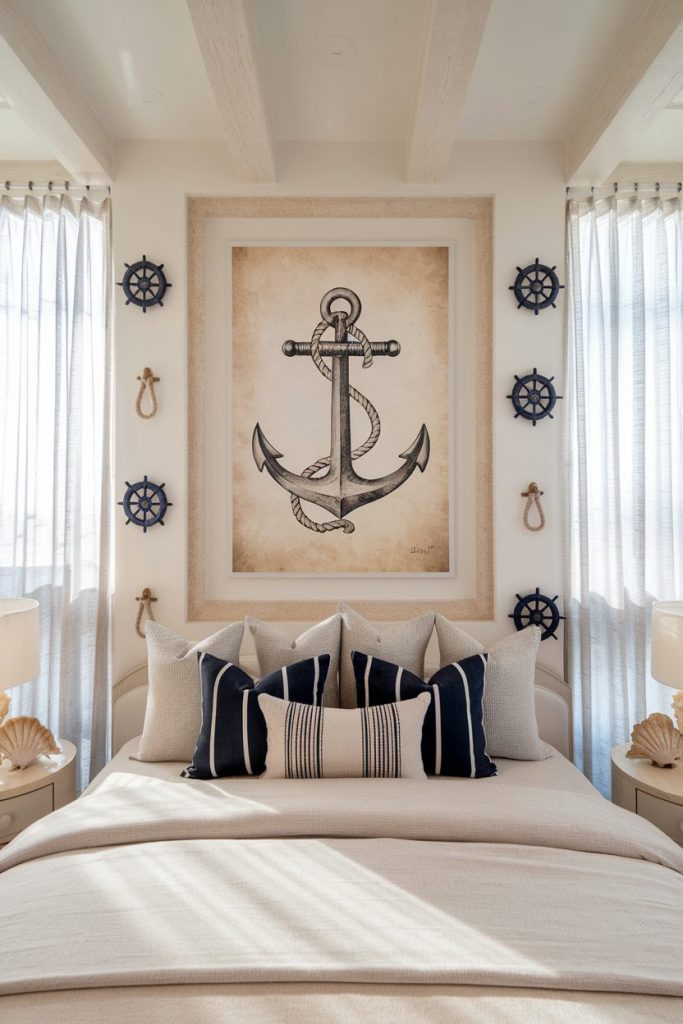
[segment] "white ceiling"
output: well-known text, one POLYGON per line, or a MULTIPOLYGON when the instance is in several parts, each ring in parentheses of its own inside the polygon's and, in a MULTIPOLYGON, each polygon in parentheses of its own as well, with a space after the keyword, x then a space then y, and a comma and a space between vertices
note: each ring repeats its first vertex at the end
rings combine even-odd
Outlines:
POLYGON ((221 137, 220 121, 201 57, 185 0, 22 0, 22 6, 28 11, 112 138, 117 139, 208 139, 221 137))
POLYGON ((405 140, 417 86, 429 4, 424 0, 277 0, 251 0, 252 27, 262 62, 264 88, 275 138, 288 141, 397 142, 405 140))
MULTIPOLYGON (((251 28, 274 138, 278 141, 403 142, 407 139, 428 25, 429 0, 247 0, 251 28)), ((223 139, 223 130, 185 0, 20 0, 112 139, 223 139)), ((650 0, 493 0, 458 129, 458 140, 534 141, 566 139, 589 104, 650 0)), ((627 160, 683 160, 683 94, 675 109, 666 110, 622 159, 627 160)), ((53 155, 20 119, 0 102, 0 160, 47 159, 53 155)), ((0 64, 0 97, 4 89, 0 64)))
POLYGON ((640 0, 493 0, 483 40, 477 59, 458 133, 460 140, 540 141, 565 139, 574 127, 649 2, 640 0))

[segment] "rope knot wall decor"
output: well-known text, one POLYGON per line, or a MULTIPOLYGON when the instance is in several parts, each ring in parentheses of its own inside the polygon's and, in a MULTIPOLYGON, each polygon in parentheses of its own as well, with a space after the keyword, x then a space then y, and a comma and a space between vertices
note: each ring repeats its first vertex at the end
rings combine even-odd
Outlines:
POLYGON ((157 598, 153 596, 150 588, 146 587, 139 596, 134 599, 138 602, 138 610, 135 623, 135 629, 136 633, 140 638, 145 639, 145 635, 141 627, 143 616, 146 612, 148 620, 155 621, 152 603, 157 601, 157 598))
POLYGON ((527 498, 523 513, 523 523, 526 529, 532 532, 540 532, 545 526, 546 522, 544 513, 540 498, 544 493, 535 482, 531 482, 526 492, 521 492, 521 496, 527 498), (531 525, 530 520, 530 513, 535 503, 539 519, 538 525, 531 525))
POLYGON ((145 367, 141 375, 136 378, 140 383, 137 396, 135 408, 138 416, 144 419, 151 419, 156 415, 158 408, 155 386, 160 380, 149 367, 145 367), (142 405, 146 391, 148 394, 151 407, 151 412, 143 412, 142 405))

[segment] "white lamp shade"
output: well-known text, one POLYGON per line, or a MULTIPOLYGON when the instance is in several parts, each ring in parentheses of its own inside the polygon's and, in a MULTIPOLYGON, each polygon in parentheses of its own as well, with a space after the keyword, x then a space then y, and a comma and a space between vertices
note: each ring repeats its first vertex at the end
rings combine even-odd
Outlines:
POLYGON ((0 603, 0 688, 7 688, 33 679, 39 674, 40 666, 39 622, 39 606, 36 600, 25 598, 1 598, 0 603))
POLYGON ((652 639, 651 672, 654 678, 668 686, 677 689, 683 689, 683 601, 655 602, 652 612, 652 639))

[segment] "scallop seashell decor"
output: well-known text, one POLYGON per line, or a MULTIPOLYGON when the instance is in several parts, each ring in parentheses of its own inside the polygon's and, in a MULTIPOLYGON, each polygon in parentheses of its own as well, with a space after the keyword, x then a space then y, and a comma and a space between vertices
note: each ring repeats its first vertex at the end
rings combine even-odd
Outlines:
POLYGON ((8 759, 12 765, 12 770, 22 769, 30 765, 41 755, 59 754, 61 750, 56 743, 52 732, 35 718, 26 716, 19 716, 7 720, 0 727, 0 754, 8 759))
POLYGON ((626 756, 633 758, 649 758, 655 766, 672 768, 675 761, 683 757, 683 736, 675 727, 672 720, 667 715, 660 713, 653 713, 645 720, 634 726, 631 736, 632 745, 626 756))
POLYGON ((6 692, 0 690, 0 724, 4 721, 8 713, 11 702, 11 699, 6 692))

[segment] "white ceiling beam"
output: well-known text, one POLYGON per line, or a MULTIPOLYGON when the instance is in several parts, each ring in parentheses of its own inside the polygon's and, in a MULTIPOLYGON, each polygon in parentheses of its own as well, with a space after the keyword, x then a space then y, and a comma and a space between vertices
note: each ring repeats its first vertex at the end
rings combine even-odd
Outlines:
POLYGON ((247 18, 244 0, 187 0, 189 10, 210 83, 219 111, 236 174, 245 182, 268 182, 276 180, 275 154, 267 110, 247 18))
POLYGON ((408 144, 406 174, 407 180, 415 182, 438 182, 443 178, 454 145, 458 123, 462 110, 488 15, 491 0, 432 0, 430 18, 408 144))
POLYGON ((628 153, 628 145, 673 99, 683 86, 683 0, 653 0, 642 16, 621 52, 568 139, 566 171, 568 183, 585 184, 602 184, 628 153))
POLYGON ((111 139, 65 69, 18 0, 0 0, 0 81, 3 93, 19 115, 39 137, 45 139, 55 158, 63 165, 75 181, 92 184, 106 184, 111 182, 113 169, 111 139))

